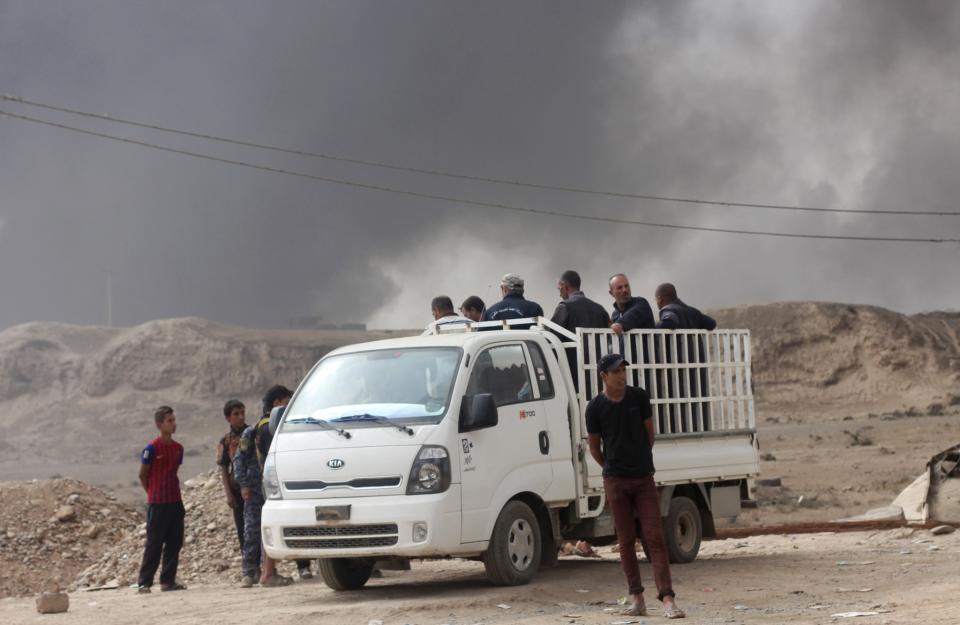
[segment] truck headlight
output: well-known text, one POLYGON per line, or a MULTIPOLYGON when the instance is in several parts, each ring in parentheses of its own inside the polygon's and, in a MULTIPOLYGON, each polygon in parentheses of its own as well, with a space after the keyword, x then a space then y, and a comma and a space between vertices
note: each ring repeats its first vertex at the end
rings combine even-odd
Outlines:
POLYGON ((423 446, 417 456, 412 466, 406 491, 407 495, 439 493, 446 491, 450 485, 451 473, 449 454, 443 446, 423 446))
POLYGON ((269 454, 264 464, 263 475, 263 485, 267 499, 282 499, 282 493, 279 479, 277 473, 275 463, 275 458, 274 454, 269 454))

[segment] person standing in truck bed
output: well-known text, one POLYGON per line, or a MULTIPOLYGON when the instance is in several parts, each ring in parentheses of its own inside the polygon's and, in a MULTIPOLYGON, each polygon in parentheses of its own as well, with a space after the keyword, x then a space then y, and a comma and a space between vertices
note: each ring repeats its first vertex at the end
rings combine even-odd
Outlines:
POLYGON ((539 304, 525 299, 523 295, 524 291, 524 281, 518 274, 508 273, 503 276, 500 283, 503 299, 487 308, 483 315, 483 321, 493 321, 539 317, 545 316, 543 310, 539 304))
POLYGON ((581 289, 581 279, 579 274, 571 269, 563 272, 558 281, 557 287, 561 298, 550 320, 575 334, 577 327, 588 328, 608 328, 610 324, 610 316, 601 305, 585 296, 581 289))
MULTIPOLYGON (((557 287, 561 298, 552 316, 551 321, 563 327, 571 333, 576 333, 576 328, 608 328, 610 324, 610 316, 602 305, 587 298, 581 290, 581 279, 579 274, 571 269, 563 272, 558 281, 557 287)), ((571 372, 575 390, 579 391, 579 375, 576 351, 567 349, 566 353, 571 372)))
POLYGON ((655 302, 659 310, 660 320, 655 327, 665 329, 689 329, 714 330, 717 324, 714 319, 695 308, 684 303, 678 298, 675 286, 670 283, 663 283, 656 288, 655 295, 655 302))
POLYGON ((629 281, 625 274, 619 273, 612 276, 609 281, 609 293, 614 299, 614 307, 611 317, 611 329, 617 334, 637 329, 651 329, 655 327, 652 310, 647 300, 642 297, 632 297, 631 289, 629 281))
POLYGON ((447 326, 455 326, 462 327, 467 324, 469 324, 472 320, 455 312, 453 302, 449 296, 442 295, 433 298, 431 302, 431 313, 434 320, 426 326, 426 330, 429 331, 436 327, 447 326))
MULTIPOLYGON (((679 397, 694 400, 680 405, 670 404, 666 412, 670 415, 670 432, 687 431, 687 425, 693 431, 706 431, 710 429, 710 406, 708 401, 695 401, 702 397, 709 397, 709 378, 706 367, 690 367, 687 375, 678 378, 679 388, 674 388, 672 379, 667 380, 667 396, 671 398, 679 397)), ((678 330, 715 330, 717 323, 713 318, 686 304, 678 298, 675 286, 670 283, 663 283, 655 290, 655 302, 659 310, 660 319, 656 328, 678 330)), ((706 355, 702 337, 676 337, 677 341, 667 342, 667 354, 662 356, 668 362, 705 363, 706 355)), ((665 432, 666 422, 661 424, 661 432, 665 432)))
POLYGON ((462 303, 460 307, 460 311, 463 316, 475 322, 481 321, 485 310, 485 305, 482 299, 477 296, 473 295, 466 298, 462 303))

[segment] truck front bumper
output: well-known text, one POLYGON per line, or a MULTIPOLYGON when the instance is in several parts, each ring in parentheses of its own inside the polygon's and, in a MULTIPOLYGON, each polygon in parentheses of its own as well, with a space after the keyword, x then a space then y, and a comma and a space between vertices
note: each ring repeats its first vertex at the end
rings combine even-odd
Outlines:
POLYGON ((461 493, 459 484, 451 484, 446 492, 433 495, 401 495, 312 499, 267 500, 262 512, 262 538, 266 553, 273 559, 305 559, 347 557, 431 557, 457 554, 465 549, 476 551, 479 545, 460 546, 461 517, 461 493), (318 520, 318 509, 338 508, 343 511, 349 505, 349 518, 342 520, 318 520))

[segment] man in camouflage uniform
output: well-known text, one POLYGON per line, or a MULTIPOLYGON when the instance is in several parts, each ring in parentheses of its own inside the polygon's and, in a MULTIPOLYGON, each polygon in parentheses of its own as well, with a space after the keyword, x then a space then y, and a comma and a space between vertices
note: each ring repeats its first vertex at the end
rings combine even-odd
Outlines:
POLYGON ((262 470, 258 457, 256 441, 256 427, 249 426, 242 432, 238 450, 233 460, 233 472, 236 483, 240 486, 244 513, 244 537, 242 567, 243 576, 241 586, 247 588, 254 585, 256 577, 260 579, 261 586, 282 586, 291 583, 292 579, 276 573, 273 561, 263 554, 266 564, 262 578, 260 574, 262 549, 261 540, 261 511, 264 504, 264 497, 262 487, 262 470))
MULTIPOLYGON (((263 409, 263 415, 254 427, 255 431, 255 439, 259 464, 262 471, 273 437, 269 428, 269 421, 272 410, 277 407, 285 407, 294 394, 290 389, 282 385, 273 385, 265 394, 262 401, 263 409)), ((306 559, 296 560, 299 578, 305 580, 314 578, 310 566, 310 560, 306 559)), ((268 567, 272 570, 270 561, 265 561, 264 572, 265 577, 269 577, 268 567)))

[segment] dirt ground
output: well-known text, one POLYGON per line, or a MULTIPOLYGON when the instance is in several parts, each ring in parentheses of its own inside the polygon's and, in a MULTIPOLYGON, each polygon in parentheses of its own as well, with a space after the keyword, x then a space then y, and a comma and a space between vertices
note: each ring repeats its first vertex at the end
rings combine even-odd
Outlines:
MULTIPOLYGON (((643 618, 618 616, 614 603, 626 592, 617 556, 603 547, 601 559, 562 558, 558 566, 544 571, 527 587, 496 588, 487 584, 481 563, 464 561, 417 561, 410 572, 387 572, 359 592, 333 593, 321 581, 299 582, 288 588, 247 590, 225 585, 195 586, 184 592, 142 596, 129 589, 71 594, 68 614, 38 615, 30 598, 0 600, 0 622, 11 625, 31 624, 112 625, 159 622, 171 625, 222 622, 236 624, 359 624, 460 625, 521 623, 527 625, 567 623, 594 624, 664 622, 652 586, 646 592, 652 615, 643 618)), ((960 579, 955 572, 960 549, 960 532, 933 537, 928 530, 900 529, 882 531, 757 537, 706 542, 696 562, 672 567, 679 604, 688 611, 687 623, 823 624, 831 623, 955 625, 960 604, 960 579), (877 614, 848 618, 835 615, 851 611, 877 614)), ((650 584, 650 566, 640 563, 644 582, 650 584)))
POLYGON ((871 509, 886 506, 925 469, 925 465, 933 455, 960 442, 960 414, 939 415, 895 416, 891 414, 858 415, 835 407, 816 417, 797 417, 773 407, 763 407, 758 425, 761 457, 760 480, 781 478, 782 487, 759 487, 757 495, 761 505, 756 510, 745 510, 737 520, 736 526, 834 520, 861 514, 871 509))

